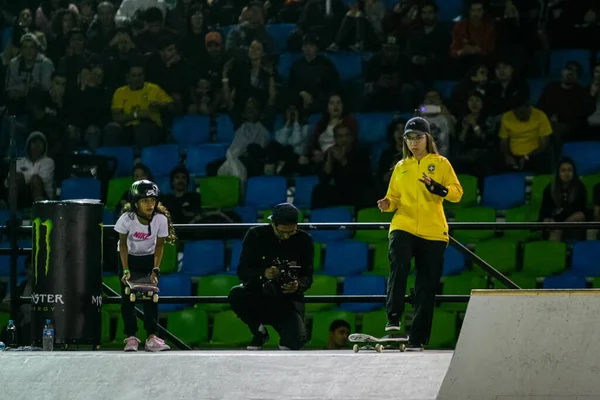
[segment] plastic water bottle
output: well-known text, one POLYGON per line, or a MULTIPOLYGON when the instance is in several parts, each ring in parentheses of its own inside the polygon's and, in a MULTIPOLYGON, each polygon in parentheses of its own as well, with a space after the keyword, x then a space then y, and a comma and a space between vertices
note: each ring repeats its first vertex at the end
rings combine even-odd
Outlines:
POLYGON ((0 341, 0 351, 4 351, 6 347, 4 343, 0 341))
POLYGON ((50 319, 47 319, 43 331, 43 350, 46 351, 53 351, 54 339, 54 329, 51 323, 50 319))
POLYGON ((11 348, 15 348, 18 347, 17 338, 17 329, 15 325, 13 320, 9 320, 9 322, 6 328, 7 337, 7 341, 6 345, 11 348))

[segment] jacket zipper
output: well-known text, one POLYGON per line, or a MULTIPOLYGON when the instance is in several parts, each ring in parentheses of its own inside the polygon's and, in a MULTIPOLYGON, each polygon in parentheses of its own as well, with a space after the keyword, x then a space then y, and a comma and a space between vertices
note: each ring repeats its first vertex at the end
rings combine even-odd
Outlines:
MULTIPOLYGON (((417 186, 416 195, 416 229, 415 234, 418 235, 419 231, 419 191, 417 186)), ((418 164, 417 171, 418 178, 416 179, 419 179, 419 175, 418 172, 420 172, 420 160, 418 160, 418 164)))

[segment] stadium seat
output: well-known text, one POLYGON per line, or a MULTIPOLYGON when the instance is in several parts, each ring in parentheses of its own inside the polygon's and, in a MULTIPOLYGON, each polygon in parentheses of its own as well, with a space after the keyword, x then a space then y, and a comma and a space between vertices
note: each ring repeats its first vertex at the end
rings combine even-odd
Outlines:
POLYGON ((279 60, 279 76, 285 83, 289 79, 292 65, 294 64, 294 62, 302 57, 302 53, 285 52, 280 55, 279 60))
POLYGON ((435 90, 439 92, 443 99, 449 99, 451 95, 453 89, 457 82, 455 81, 435 81, 434 86, 435 90))
POLYGON ((233 122, 228 114, 219 114, 217 118, 217 130, 216 141, 225 143, 230 144, 234 137, 235 132, 233 122))
POLYGON ((101 200, 101 182, 93 178, 69 178, 62 181, 60 196, 61 200, 91 199, 101 200))
POLYGON ((192 346, 196 346, 207 343, 209 338, 209 319, 206 312, 198 308, 188 308, 183 310, 169 313, 167 317, 167 324, 166 328, 174 335, 188 345, 192 346))
MULTIPOLYGON (((488 283, 487 278, 479 273, 472 271, 466 271, 459 275, 443 277, 443 285, 442 294, 447 295, 470 295, 473 289, 488 289, 488 283)), ((466 310, 467 303, 442 303, 443 308, 462 311, 466 310)))
POLYGON ((522 272, 531 276, 542 277, 550 276, 564 271, 566 267, 566 244, 561 242, 545 241, 536 241, 523 244, 523 267, 522 272))
POLYGON ((511 273, 517 270, 517 254, 518 246, 517 242, 510 240, 497 238, 477 243, 475 249, 475 254, 499 271, 503 273, 511 273))
POLYGON ((427 349, 454 349, 457 341, 457 317, 455 312, 442 308, 436 308, 434 314, 433 318, 431 335, 429 339, 429 343, 424 347, 427 349))
POLYGON ((593 241, 587 241, 575 243, 572 250, 572 262, 571 269, 573 273, 588 277, 596 277, 600 276, 600 241, 595 240, 593 241))
POLYGON ((208 142, 210 139, 210 117, 202 115, 187 115, 175 119, 172 126, 172 135, 174 140, 178 145, 183 146, 199 145, 208 142))
POLYGON ((242 223, 256 223, 258 219, 257 216, 257 209, 252 206, 237 206, 232 210, 239 215, 242 221, 242 223))
MULTIPOLYGON (((492 208, 486 207, 470 207, 468 208, 460 208, 455 211, 455 222, 496 222, 496 217, 495 212, 492 208)), ((491 238, 494 234, 492 230, 454 230, 452 234, 454 238, 464 244, 476 243, 479 241, 491 238)))
POLYGON ((438 6, 439 7, 438 16, 439 21, 446 22, 453 22, 457 17, 461 17, 464 11, 463 2, 460 0, 446 0, 444 1, 440 1, 438 6))
POLYGON ((143 148, 141 151, 141 163, 147 165, 155 178, 163 176, 169 176, 173 169, 180 164, 180 154, 178 146, 173 144, 165 144, 143 148))
POLYGON ((229 208, 234 207, 239 204, 240 192, 240 178, 233 176, 215 176, 213 177, 205 177, 197 180, 200 193, 202 197, 202 208, 229 208))
POLYGON ((581 176, 580 178, 586 189, 587 195, 587 203, 589 207, 593 206, 593 202, 594 190, 595 186, 600 184, 600 173, 598 174, 581 176))
POLYGON ((466 261, 464 255, 455 247, 449 244, 446 248, 444 255, 443 276, 460 275, 466 268, 466 261))
POLYGON ((328 243, 325 251, 324 274, 332 276, 347 276, 358 275, 367 271, 368 257, 368 244, 353 240, 343 240, 328 243))
POLYGON ((223 241, 217 240, 201 240, 201 241, 186 242, 184 249, 182 265, 182 272, 189 276, 197 277, 215 274, 224 273, 225 269, 225 247, 223 241))
POLYGON ((105 225, 112 225, 116 223, 117 218, 116 218, 114 210, 109 210, 111 209, 104 208, 103 211, 103 222, 101 222, 105 225))
POLYGON ((568 272, 560 275, 552 276, 544 278, 543 285, 544 289, 586 289, 586 278, 582 276, 568 272))
POLYGON ((178 268, 178 253, 176 244, 165 243, 163 247, 163 255, 160 266, 161 274, 168 274, 172 273, 177 272, 178 268))
MULTIPOLYGON (((310 222, 313 223, 341 222, 352 222, 352 216, 348 209, 340 207, 333 208, 313 209, 310 216, 310 222)), ((321 243, 327 243, 350 238, 353 232, 344 230, 340 231, 315 231, 310 232, 316 242, 321 243)))
POLYGON ((213 331, 210 343, 214 346, 225 347, 237 347, 249 344, 252 338, 251 332, 248 328, 237 316, 231 309, 217 313, 214 317, 213 331))
POLYGON ((96 155, 116 158, 117 164, 114 177, 116 178, 123 177, 130 177, 132 174, 134 159, 134 154, 133 147, 123 146, 118 147, 101 147, 96 150, 96 155))
MULTIPOLYGON (((5 278, 10 276, 10 271, 11 259, 9 255, 0 255, 0 277, 5 278)), ((26 256, 20 255, 17 262, 17 269, 18 275, 23 276, 26 274, 26 256)), ((5 249, 10 247, 9 243, 1 243, 0 247, 5 249)))
POLYGON ((227 270, 229 274, 236 275, 238 267, 241 254, 242 246, 242 240, 231 240, 231 254, 229 264, 229 266, 227 270))
POLYGON ((385 242, 382 242, 375 244, 373 263, 373 269, 370 273, 381 276, 388 276, 390 267, 388 255, 389 251, 389 244, 385 242))
MULTIPOLYGON (((362 316, 362 328, 360 333, 369 334, 378 337, 382 337, 390 333, 385 331, 385 327, 388 321, 387 316, 385 309, 381 309, 383 310, 379 310, 363 313, 362 316)), ((406 333, 405 313, 401 318, 401 333, 406 333)))
MULTIPOLYGON (((357 222, 364 223, 374 223, 383 222, 390 223, 395 213, 389 212, 383 213, 377 208, 366 208, 358 211, 357 214, 357 222)), ((384 229, 380 230, 357 230, 354 239, 357 240, 369 243, 373 243, 386 242, 388 239, 389 229, 384 229)))
POLYGON ((236 24, 232 24, 234 25, 230 25, 220 26, 218 30, 219 30, 222 36, 223 41, 226 42, 227 38, 227 37, 232 29, 237 27, 240 25, 236 24))
POLYGON ((121 178, 115 178, 110 180, 108 184, 107 194, 107 198, 105 207, 109 209, 114 210, 121 200, 123 194, 129 190, 133 181, 133 179, 129 177, 123 177, 121 178))
POLYGON ((256 176, 248 179, 247 181, 245 197, 245 204, 253 207, 259 210, 271 209, 278 204, 286 202, 287 198, 287 179, 281 176, 256 176))
MULTIPOLYGON (((512 282, 516 284, 522 289, 534 289, 541 288, 541 283, 538 288, 537 278, 529 275, 520 273, 521 272, 511 273, 508 277, 512 282)), ((508 289, 503 283, 496 279, 493 279, 493 289, 508 289)))
POLYGON ((358 54, 351 52, 341 52, 337 53, 324 53, 325 56, 333 63, 339 74, 340 81, 344 82, 361 78, 362 70, 362 57, 358 54))
POLYGON ((447 201, 443 203, 445 209, 453 210, 458 208, 473 207, 477 206, 478 200, 478 181, 477 177, 471 175, 463 174, 457 174, 457 177, 463 189, 463 195, 459 203, 454 203, 447 201))
POLYGON ((547 79, 543 78, 541 79, 527 79, 528 84, 529 88, 529 98, 531 106, 537 107, 539 101, 544 89, 549 82, 547 79))
MULTIPOLYGON (((308 291, 305 292, 305 295, 309 296, 324 295, 337 295, 337 279, 334 277, 322 275, 314 275, 312 284, 308 291)), ((328 310, 333 307, 333 303, 306 303, 306 312, 309 313, 328 310)))
POLYGON ((191 296, 191 281, 188 275, 180 273, 175 273, 167 275, 162 275, 159 279, 159 287, 160 291, 159 296, 159 312, 170 312, 179 310, 188 306, 185 304, 160 304, 160 296, 168 297, 169 296, 191 296))
POLYGON ((207 174, 206 168, 208 164, 214 161, 225 158, 226 150, 223 146, 215 144, 205 144, 203 145, 188 147, 185 164, 191 175, 198 176, 206 176, 207 174))
POLYGON ((287 50, 287 42, 289 34, 295 29, 296 24, 269 24, 265 26, 267 31, 268 35, 272 38, 274 47, 274 54, 280 54, 287 50))
MULTIPOLYGON (((237 276, 225 275, 213 275, 201 277, 198 282, 197 296, 228 296, 231 289, 233 287, 240 284, 240 280, 237 276)), ((208 312, 215 312, 224 310, 229 308, 229 303, 223 304, 198 304, 197 307, 208 312)))
POLYGON ((549 69, 548 74, 550 79, 560 80, 562 76, 562 72, 567 62, 571 61, 575 61, 579 63, 583 70, 580 79, 585 80, 590 77, 590 63, 592 54, 589 50, 579 49, 564 49, 560 50, 553 50, 550 55, 549 64, 549 69))
MULTIPOLYGON (((102 278, 102 282, 117 293, 119 296, 121 293, 121 287, 120 276, 117 276, 114 272, 111 274, 106 274, 102 278)), ((102 310, 112 315, 120 314, 120 304, 102 304, 102 310)), ((106 295, 103 287, 103 294, 106 295)), ((112 294, 109 295, 112 296, 112 294)))
POLYGON ((320 243, 314 242, 314 271, 318 271, 322 270, 323 265, 322 264, 323 247, 320 243))
POLYGON ((312 194, 313 189, 319 182, 319 177, 315 175, 311 176, 299 176, 295 178, 295 188, 293 204, 300 209, 309 209, 311 204, 312 194))
POLYGON ((504 210, 520 206, 525 204, 525 186, 526 184, 525 175, 521 173, 508 173, 506 174, 489 176, 484 179, 484 185, 482 203, 483 206, 492 208, 498 210, 504 210))
POLYGON ((535 175, 532 180, 531 189, 531 199, 530 204, 538 206, 541 206, 543 198, 543 193, 547 185, 552 183, 553 179, 554 179, 554 175, 550 174, 543 174, 539 175, 535 175))
POLYGON ((366 143, 376 143, 386 141, 387 133, 387 128, 393 119, 393 113, 357 113, 355 116, 357 120, 359 128, 359 141, 366 143))
POLYGON ((564 144, 562 148, 562 157, 570 157, 574 162, 577 169, 577 173, 580 175, 587 175, 600 173, 600 157, 597 155, 600 154, 600 141, 584 141, 580 142, 569 142, 564 144))
POLYGON ((4 51, 12 39, 13 28, 11 27, 4 27, 1 32, 1 36, 0 51, 4 51))
MULTIPOLYGON (((386 280, 384 277, 372 275, 362 275, 360 276, 349 276, 344 279, 343 291, 343 295, 386 295, 386 280)), ((382 308, 384 304, 382 303, 342 303, 340 309, 353 312, 367 312, 382 308)))
MULTIPOLYGON (((506 222, 534 222, 538 221, 539 209, 539 205, 528 204, 523 206, 507 210, 505 216, 506 222)), ((541 231, 523 230, 507 230, 509 229, 503 231, 503 237, 515 241, 523 241, 538 240, 541 236, 541 231)))
MULTIPOLYGON (((111 327, 111 317, 109 313, 102 311, 101 316, 101 344, 110 344, 111 338, 112 340, 111 327)), ((2 326, 1 323, 0 321, 0 326, 2 326)))
POLYGON ((350 327, 350 332, 352 333, 356 332, 356 316, 353 312, 337 311, 326 311, 322 312, 317 312, 312 315, 312 332, 310 341, 307 346, 308 348, 323 349, 327 348, 329 337, 329 328, 332 322, 336 320, 343 320, 349 323, 350 327))

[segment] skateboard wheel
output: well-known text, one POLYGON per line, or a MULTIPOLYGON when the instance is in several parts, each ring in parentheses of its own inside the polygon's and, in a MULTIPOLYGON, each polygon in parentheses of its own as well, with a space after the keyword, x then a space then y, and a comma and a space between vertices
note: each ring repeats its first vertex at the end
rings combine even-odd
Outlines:
POLYGON ((400 352, 405 352, 406 348, 406 345, 404 344, 400 344, 399 348, 400 352))
POLYGON ((378 343, 375 347, 375 348, 378 353, 382 353, 383 351, 383 345, 379 344, 378 343))
POLYGON ((147 292, 147 296, 150 297, 154 296, 153 295, 153 293, 154 292, 151 291, 147 292))
POLYGON ((354 343, 353 348, 354 353, 358 353, 359 352, 359 348, 358 344, 355 344, 354 343))
POLYGON ((127 287, 125 289, 125 294, 128 295, 130 294, 130 289, 131 288, 127 287))
POLYGON ((158 303, 158 300, 159 298, 157 294, 153 294, 152 299, 152 300, 154 303, 158 303))
POLYGON ((136 295, 133 293, 131 293, 130 296, 130 300, 131 302, 135 302, 136 298, 136 295))

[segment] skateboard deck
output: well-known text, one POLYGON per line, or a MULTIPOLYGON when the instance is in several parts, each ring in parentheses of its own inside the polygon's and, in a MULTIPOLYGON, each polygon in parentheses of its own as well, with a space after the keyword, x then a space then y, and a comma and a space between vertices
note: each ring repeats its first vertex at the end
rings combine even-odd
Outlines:
POLYGON ((130 301, 134 303, 138 295, 151 299, 155 302, 158 302, 158 293, 160 291, 157 285, 151 282, 150 278, 144 278, 134 281, 126 281, 125 294, 130 296, 130 301))
POLYGON ((409 339, 407 335, 399 334, 401 333, 387 335, 383 337, 379 338, 371 335, 359 333, 349 335, 349 341, 355 343, 353 347, 354 352, 357 352, 361 349, 366 349, 368 350, 373 349, 380 353, 385 349, 398 349, 402 352, 404 352, 406 348, 405 342, 406 344, 409 339))

